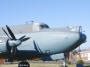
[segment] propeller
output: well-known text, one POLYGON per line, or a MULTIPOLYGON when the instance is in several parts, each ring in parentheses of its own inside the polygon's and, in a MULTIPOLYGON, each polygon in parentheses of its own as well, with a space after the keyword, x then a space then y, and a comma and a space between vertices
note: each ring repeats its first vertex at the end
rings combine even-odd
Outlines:
POLYGON ((16 40, 16 38, 10 28, 6 25, 6 27, 9 33, 13 40, 16 40))
POLYGON ((18 40, 15 36, 14 34, 7 24, 6 27, 8 31, 8 33, 5 31, 5 29, 2 28, 2 29, 6 35, 8 36, 9 39, 7 40, 6 46, 7 46, 7 50, 8 50, 10 57, 9 59, 10 61, 13 62, 14 58, 15 58, 16 51, 18 46, 21 45, 22 42, 26 41, 31 38, 30 37, 27 37, 25 35, 21 37, 18 40), (9 35, 8 34, 9 33, 9 35), (11 35, 9 36, 9 35, 11 35))

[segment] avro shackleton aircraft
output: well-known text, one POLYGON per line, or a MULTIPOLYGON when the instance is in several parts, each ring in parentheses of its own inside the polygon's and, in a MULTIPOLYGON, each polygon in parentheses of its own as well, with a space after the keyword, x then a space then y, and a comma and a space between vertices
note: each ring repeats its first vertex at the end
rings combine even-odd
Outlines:
POLYGON ((49 57, 55 54, 62 53, 64 53, 65 59, 66 60, 67 53, 73 50, 86 41, 86 36, 83 32, 82 34, 81 27, 79 26, 73 27, 57 28, 48 28, 50 27, 46 24, 42 23, 31 23, 33 24, 28 24, 16 26, 10 26, 10 27, 6 25, 6 27, 0 28, 0 58, 9 59, 9 61, 13 62, 14 60, 21 61, 23 61, 18 64, 18 67, 27 67, 31 66, 29 64, 26 60, 30 60, 34 58, 40 58, 49 57))

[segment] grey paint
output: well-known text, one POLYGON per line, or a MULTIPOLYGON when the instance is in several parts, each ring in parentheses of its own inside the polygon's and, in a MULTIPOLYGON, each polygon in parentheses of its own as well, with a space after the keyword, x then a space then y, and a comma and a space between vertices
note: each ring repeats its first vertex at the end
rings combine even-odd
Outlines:
MULTIPOLYGON (((82 44, 86 39, 86 35, 82 34, 82 32, 80 30, 81 27, 75 26, 77 27, 73 27, 59 28, 55 29, 49 28, 42 28, 44 29, 39 28, 38 30, 36 29, 35 31, 35 27, 33 30, 32 27, 32 23, 31 25, 27 24, 19 26, 14 26, 14 27, 12 26, 10 27, 15 34, 16 37, 18 38, 24 35, 26 35, 26 37, 30 37, 30 39, 24 42, 20 45, 17 47, 18 51, 26 51, 23 53, 25 57, 26 56, 33 56, 33 54, 31 54, 31 51, 35 53, 36 51, 36 55, 37 55, 39 51, 39 53, 41 52, 43 54, 47 54, 51 55, 65 52, 67 50, 72 48, 75 49, 76 47, 75 48, 76 44, 78 46, 82 44), (27 51, 29 52, 25 55, 24 53, 27 52, 27 51), (27 30, 30 30, 30 32, 27 32, 27 30), (36 47, 38 49, 35 49, 35 45, 36 47), (14 29, 15 27, 15 31, 14 29)), ((6 42, 8 38, 7 39, 7 35, 6 37, 1 29, 0 31, 1 31, 0 35, 1 35, 0 37, 2 38, 0 38, 3 42, 0 43, 0 52, 3 53, 3 52, 7 53, 6 42)), ((1 53, 0 55, 2 55, 1 53)), ((36 56, 34 56, 36 57, 38 56, 36 56)))

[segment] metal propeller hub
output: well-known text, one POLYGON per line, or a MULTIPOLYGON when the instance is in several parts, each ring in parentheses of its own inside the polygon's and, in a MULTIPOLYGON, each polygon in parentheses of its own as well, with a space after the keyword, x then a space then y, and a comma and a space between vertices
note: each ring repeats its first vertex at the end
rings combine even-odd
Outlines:
POLYGON ((18 46, 22 43, 21 40, 9 40, 8 42, 10 47, 17 46, 18 46))

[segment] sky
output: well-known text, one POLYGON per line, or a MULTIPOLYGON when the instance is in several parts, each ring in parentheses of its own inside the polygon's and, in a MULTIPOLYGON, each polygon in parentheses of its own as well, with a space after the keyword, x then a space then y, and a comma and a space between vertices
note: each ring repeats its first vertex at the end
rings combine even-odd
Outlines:
POLYGON ((90 49, 90 0, 0 0, 0 27, 2 27, 6 25, 16 25, 25 24, 26 22, 30 23, 32 22, 28 22, 33 20, 35 22, 43 22, 47 24, 52 28, 64 27, 69 26, 82 26, 84 32, 87 36, 87 42, 82 45, 81 44, 81 49, 90 49))

